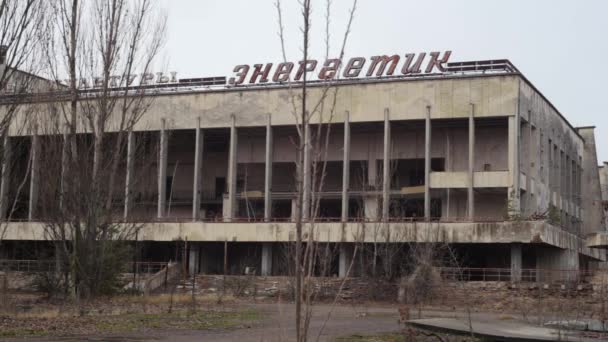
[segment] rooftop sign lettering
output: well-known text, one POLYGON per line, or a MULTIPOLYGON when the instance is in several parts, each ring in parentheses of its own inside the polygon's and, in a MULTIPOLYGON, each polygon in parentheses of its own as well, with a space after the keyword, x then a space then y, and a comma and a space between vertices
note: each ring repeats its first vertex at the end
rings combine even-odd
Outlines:
MULTIPOLYGON (((132 74, 124 76, 118 75, 111 75, 107 81, 107 87, 109 88, 137 86, 142 86, 160 84, 177 83, 178 81, 176 72, 169 72, 169 76, 162 72, 154 73, 132 74)), ((93 78, 81 78, 76 81, 76 87, 81 89, 100 88, 104 86, 104 78, 100 77, 95 77, 93 78)), ((63 80, 64 85, 70 85, 70 79, 63 80)))
POLYGON ((248 65, 237 65, 233 70, 236 76, 229 78, 229 84, 235 85, 248 84, 261 84, 273 82, 278 83, 293 81, 297 82, 302 80, 305 72, 307 79, 330 80, 338 78, 379 77, 383 76, 427 74, 437 71, 442 72, 446 71, 444 66, 448 61, 452 51, 445 51, 442 56, 440 52, 433 52, 420 54, 408 53, 403 56, 397 55, 377 55, 367 59, 363 57, 352 57, 344 66, 340 59, 327 59, 322 65, 316 60, 299 61, 297 65, 291 62, 278 63, 273 69, 273 63, 248 65))

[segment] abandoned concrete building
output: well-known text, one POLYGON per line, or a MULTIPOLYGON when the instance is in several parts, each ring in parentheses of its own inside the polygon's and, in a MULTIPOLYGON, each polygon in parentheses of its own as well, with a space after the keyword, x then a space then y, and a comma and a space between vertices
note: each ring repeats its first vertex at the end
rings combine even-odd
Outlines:
MULTIPOLYGON (((307 157, 324 165, 322 188, 308 182, 304 191, 305 208, 318 198, 317 213, 305 215, 307 232, 314 226, 314 240, 334 250, 329 275, 345 276, 356 245, 367 246, 384 243, 407 246, 419 243, 444 243, 454 248, 462 267, 507 269, 515 281, 527 270, 576 270, 589 268, 592 263, 605 260, 605 250, 588 245, 586 236, 606 230, 605 215, 607 194, 608 165, 598 168, 593 127, 575 127, 508 60, 448 64, 446 72, 398 77, 378 77, 333 81, 337 93, 330 124, 317 131, 318 122, 311 123, 309 131, 327 136, 326 152, 307 157)), ((129 135, 128 143, 146 137, 160 141, 157 155, 146 171, 151 176, 147 182, 128 182, 129 152, 122 168, 124 195, 116 205, 118 216, 144 223, 137 242, 141 247, 140 260, 156 261, 181 260, 193 273, 222 273, 227 261, 229 274, 242 274, 247 269, 262 275, 287 275, 285 264, 294 235, 296 149, 297 129, 291 101, 293 88, 298 89, 298 84, 227 85, 220 77, 218 84, 171 84, 155 87, 150 107, 129 135)), ((24 252, 45 238, 41 220, 36 214, 36 189, 34 185, 6 228, 4 258, 27 258, 24 252)), ((318 100, 326 84, 311 82, 310 98, 318 100)), ((5 144, 21 139, 33 139, 27 133, 15 133, 5 144)), ((353 276, 364 274, 365 263, 355 262, 353 276)), ((28 144, 30 151, 18 155, 23 159, 35 154, 36 144, 28 144)), ((1 184, 19 185, 5 181, 5 173, 1 184)), ((3 197, 13 192, 5 188, 3 197)))

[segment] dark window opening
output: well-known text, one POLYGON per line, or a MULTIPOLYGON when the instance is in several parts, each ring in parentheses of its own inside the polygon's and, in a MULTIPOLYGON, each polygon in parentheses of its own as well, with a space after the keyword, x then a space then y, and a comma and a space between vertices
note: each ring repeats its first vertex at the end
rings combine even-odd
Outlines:
POLYGON ((215 182, 215 198, 221 198, 225 192, 226 188, 226 181, 225 177, 216 177, 215 182))
POLYGON ((278 219, 289 219, 291 216, 292 205, 292 201, 290 200, 273 200, 272 203, 272 217, 278 219))
POLYGON ((172 192, 173 178, 172 176, 168 176, 166 177, 165 186, 165 199, 168 200, 171 198, 172 192))
MULTIPOLYGON (((424 198, 419 198, 413 199, 397 198, 399 199, 391 199, 389 211, 389 216, 392 218, 424 218, 424 198)), ((437 219, 441 217, 441 199, 431 199, 431 218, 437 218, 437 219)))

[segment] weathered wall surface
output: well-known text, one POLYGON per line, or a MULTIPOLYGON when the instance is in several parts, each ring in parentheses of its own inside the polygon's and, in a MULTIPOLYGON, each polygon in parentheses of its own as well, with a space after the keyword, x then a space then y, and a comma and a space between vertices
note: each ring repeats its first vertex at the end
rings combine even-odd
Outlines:
POLYGON ((608 201, 608 161, 604 161, 603 165, 598 168, 599 170, 600 182, 601 188, 602 198, 604 201, 608 201))
POLYGON ((602 197, 600 185, 600 179, 597 166, 598 164, 595 143, 594 131, 593 127, 587 127, 578 129, 579 133, 584 137, 585 141, 584 151, 582 159, 583 172, 581 191, 582 189, 582 205, 584 221, 583 220, 584 233, 590 233, 602 230, 604 225, 603 216, 603 209, 601 199, 602 197))
MULTIPOLYGON (((315 223, 313 237, 320 242, 386 242, 386 236, 390 236, 392 242, 432 242, 455 243, 517 243, 542 244, 570 250, 604 260, 604 251, 585 247, 583 241, 575 235, 541 221, 503 221, 499 222, 479 222, 475 223, 461 222, 410 222, 383 224, 378 222, 360 223, 315 223)), ((171 223, 159 222, 146 224, 138 236, 143 241, 173 241, 177 240, 200 241, 267 242, 282 242, 295 241, 295 223, 247 223, 189 222, 171 223)), ((44 240, 44 228, 40 223, 8 223, 5 240, 44 240)), ((310 234, 311 226, 307 223, 304 234, 310 234)))
MULTIPOLYGON (((481 75, 472 77, 441 77, 432 79, 360 82, 338 86, 333 122, 343 122, 345 111, 349 111, 351 122, 383 121, 384 115, 384 108, 390 109, 390 120, 404 120, 425 119, 427 105, 432 107, 432 118, 466 118, 470 111, 470 103, 476 104, 476 117, 509 116, 517 111, 518 83, 519 76, 509 75, 499 75, 485 76, 481 75)), ((290 90, 284 87, 250 88, 211 90, 192 93, 178 93, 154 96, 150 107, 140 122, 136 125, 136 130, 159 130, 161 126, 161 119, 166 119, 168 127, 174 129, 194 128, 200 116, 203 127, 229 127, 231 120, 231 115, 235 115, 237 127, 264 126, 268 115, 272 116, 272 125, 293 125, 295 121, 291 99, 297 92, 297 87, 290 90)), ((35 109, 22 108, 23 116, 13 125, 13 134, 24 134, 15 128, 23 126, 22 121, 27 117, 32 120, 36 115, 25 115, 25 111, 33 111, 42 118, 48 115, 50 110, 46 104, 38 104, 35 109)), ((308 97, 310 107, 318 103, 323 91, 323 87, 311 87, 308 97)), ((325 106, 325 118, 329 117, 328 106, 325 106)), ((115 128, 117 123, 111 123, 108 128, 115 128)))
MULTIPOLYGON (((562 217, 562 225, 572 231, 577 231, 573 218, 585 218, 579 213, 581 188, 578 179, 585 147, 585 142, 578 134, 547 100, 526 81, 520 80, 519 112, 523 121, 520 130, 520 148, 519 168, 523 175, 521 187, 527 190, 522 195, 522 212, 526 214, 541 213, 546 212, 550 205, 561 211, 562 217)), ((594 225, 583 222, 582 232, 594 230, 594 225)))

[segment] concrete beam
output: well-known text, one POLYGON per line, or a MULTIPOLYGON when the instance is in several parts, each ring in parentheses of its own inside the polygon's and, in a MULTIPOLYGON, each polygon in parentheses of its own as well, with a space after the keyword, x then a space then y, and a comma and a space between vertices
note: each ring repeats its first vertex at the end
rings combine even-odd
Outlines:
POLYGON ((158 171, 158 190, 157 213, 157 217, 161 218, 165 217, 166 213, 166 187, 167 171, 168 149, 168 132, 166 128, 166 120, 162 119, 160 134, 159 158, 158 171))
POLYGON ((126 163, 125 192, 124 208, 123 215, 123 220, 127 221, 131 213, 132 204, 133 200, 132 195, 133 180, 134 174, 135 143, 135 138, 134 133, 131 129, 127 134, 127 154, 126 163))
POLYGON ((426 221, 429 221, 431 218, 431 204, 430 183, 431 161, 431 129, 432 131, 431 122, 431 106, 426 106, 425 131, 425 161, 424 166, 425 170, 424 199, 424 216, 426 221))
POLYGON ((193 198, 192 217, 193 221, 200 219, 200 209, 202 193, 202 171, 203 159, 204 137, 204 133, 201 128, 201 121, 200 116, 197 120, 197 126, 195 130, 195 148, 193 178, 193 198))
POLYGON ((469 138, 468 139, 468 176, 467 199, 467 216, 469 220, 473 220, 475 215, 474 194, 475 179, 474 181, 475 174, 474 170, 475 162, 475 119, 474 115, 475 105, 470 103, 470 112, 468 122, 469 126, 468 127, 469 138))
MULTIPOLYGON (((500 222, 399 222, 380 224, 374 222, 362 224, 358 222, 317 222, 313 225, 305 223, 302 234, 310 234, 313 228, 315 241, 326 243, 350 242, 355 243, 378 243, 378 236, 391 236, 393 242, 467 243, 480 244, 516 243, 551 246, 553 248, 575 250, 594 259, 605 260, 606 252, 601 249, 586 247, 584 240, 571 233, 542 221, 504 221, 500 222)), ((174 241, 179 240, 200 241, 267 242, 293 242, 295 223, 291 222, 269 223, 225 222, 156 222, 152 223, 142 223, 142 229, 137 238, 141 241, 174 241)), ((4 240, 47 240, 44 224, 36 222, 8 222, 4 240)))
POLYGON ((271 221, 272 211, 272 199, 271 195, 272 189, 272 175, 273 153, 273 133, 271 123, 271 115, 268 115, 266 127, 266 136, 265 159, 265 163, 264 206, 264 218, 266 222, 271 221))
POLYGON ((385 107, 384 118, 384 124, 383 157, 383 175, 382 210, 382 220, 386 223, 389 219, 390 193, 390 175, 391 139, 390 135, 391 131, 390 128, 389 109, 385 107))
POLYGON ((31 138, 31 146, 30 151, 31 155, 30 176, 29 202, 28 209, 28 220, 31 221, 35 220, 38 199, 39 189, 39 182, 40 154, 40 146, 39 137, 36 131, 31 138))
POLYGON ((342 191, 342 195, 341 218, 342 222, 348 221, 349 205, 349 195, 348 195, 350 179, 350 129, 349 114, 348 110, 345 114, 344 127, 343 159, 343 168, 342 191))

